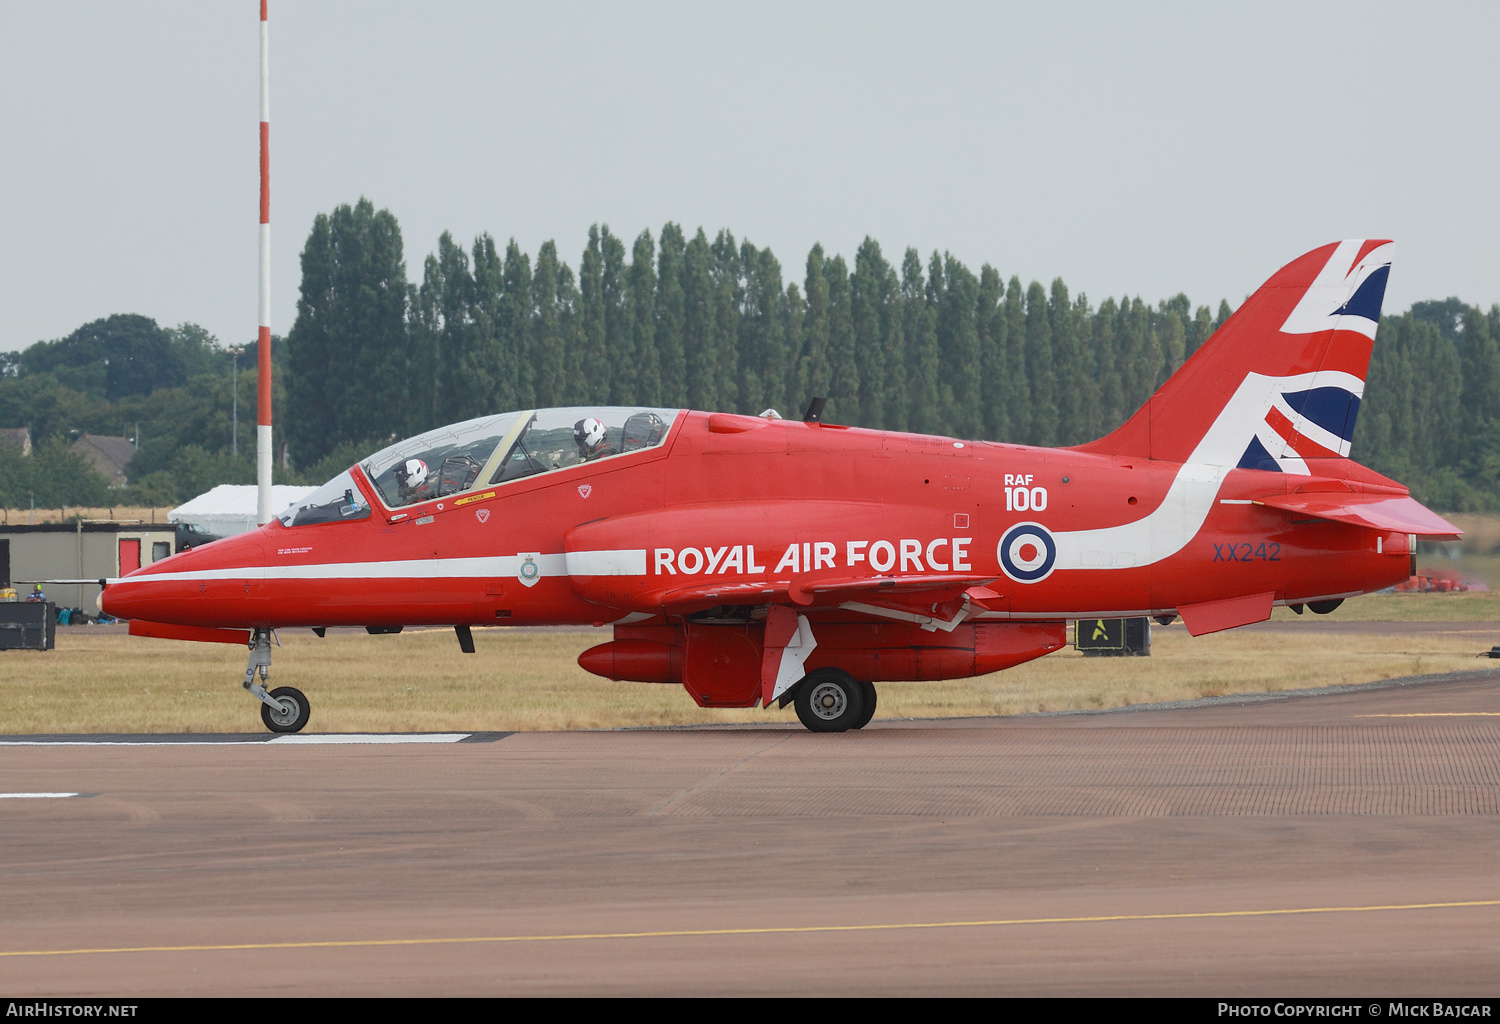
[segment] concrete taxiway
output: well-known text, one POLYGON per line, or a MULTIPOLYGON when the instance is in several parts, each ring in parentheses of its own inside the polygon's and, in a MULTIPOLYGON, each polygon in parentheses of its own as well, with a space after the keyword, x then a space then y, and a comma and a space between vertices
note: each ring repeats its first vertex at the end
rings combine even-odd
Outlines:
POLYGON ((813 735, 792 727, 442 736, 418 742, 261 742, 257 736, 175 738, 0 738, 0 879, 0 995, 900 994, 1124 994, 1414 996, 1494 995, 1500 976, 1500 671, 1342 692, 1080 715, 876 723, 859 734, 813 735))

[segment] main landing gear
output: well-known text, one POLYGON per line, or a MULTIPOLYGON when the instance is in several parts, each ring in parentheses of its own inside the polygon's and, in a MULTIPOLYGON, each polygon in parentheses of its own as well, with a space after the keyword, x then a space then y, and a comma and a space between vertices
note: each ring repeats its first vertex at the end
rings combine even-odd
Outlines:
POLYGON ((810 673, 798 684, 794 701, 797 714, 804 727, 815 732, 839 732, 862 728, 872 719, 877 703, 877 694, 873 683, 856 680, 845 671, 835 668, 822 668, 810 673))
POLYGON ((268 692, 264 684, 268 679, 271 656, 271 631, 266 628, 254 628, 251 633, 249 645, 250 654, 243 684, 244 688, 262 704, 261 717, 268 730, 279 733, 294 733, 299 731, 309 722, 310 706, 305 694, 292 687, 279 687, 268 692), (255 680, 258 671, 259 681, 255 680))

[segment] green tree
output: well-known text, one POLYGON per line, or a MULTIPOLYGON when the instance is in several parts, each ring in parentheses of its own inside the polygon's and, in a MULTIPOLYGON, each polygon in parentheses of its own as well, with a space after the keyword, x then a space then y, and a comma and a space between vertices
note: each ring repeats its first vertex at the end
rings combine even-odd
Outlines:
POLYGON ((981 269, 978 300, 977 322, 980 348, 980 400, 982 408, 983 437, 994 440, 1002 439, 1008 435, 1010 428, 1008 410, 1003 397, 1004 382, 1009 369, 1006 364, 1006 325, 1004 311, 1005 284, 998 271, 986 262, 981 269))
POLYGON ((1039 282, 1033 281, 1026 292, 1025 355, 1032 410, 1032 421, 1029 443, 1050 446, 1057 444, 1059 415, 1052 345, 1052 337, 1047 294, 1039 282))
POLYGON ((1411 315, 1417 320, 1429 323, 1436 327, 1445 339, 1461 349, 1465 339, 1466 318, 1471 308, 1455 295, 1443 300, 1430 300, 1413 303, 1410 309, 1411 315))
POLYGON ((555 242, 548 240, 539 249, 531 292, 535 311, 532 348, 535 354, 534 378, 535 400, 539 406, 554 406, 568 403, 567 345, 564 335, 566 297, 562 274, 568 268, 560 266, 555 242))
POLYGON ((979 437, 984 431, 981 391, 982 372, 977 318, 979 311, 979 282, 965 266, 949 254, 945 254, 940 277, 934 269, 932 281, 942 280, 943 288, 938 297, 937 318, 938 345, 943 376, 947 382, 944 399, 947 406, 945 429, 959 437, 979 437))
POLYGON ((785 340, 784 294, 780 264, 769 249, 757 249, 747 241, 742 244, 741 255, 745 270, 743 311, 740 328, 741 340, 739 395, 742 408, 747 412, 756 413, 769 406, 785 412, 787 354, 785 340))
POLYGON ((135 314, 118 314, 83 325, 58 342, 39 342, 20 354, 20 365, 25 373, 52 372, 63 384, 97 399, 113 401, 129 395, 146 394, 159 387, 175 387, 186 383, 187 374, 182 355, 173 344, 170 336, 151 318, 135 314))
POLYGON ((803 407, 814 397, 828 397, 830 382, 828 355, 830 325, 829 290, 823 247, 815 242, 807 258, 804 284, 805 294, 805 313, 802 324, 802 348, 798 363, 799 400, 803 407))
POLYGON ((785 355, 782 378, 784 390, 776 407, 789 418, 798 418, 806 408, 805 391, 799 379, 800 358, 805 344, 804 333, 807 305, 796 282, 788 282, 782 303, 785 355))
POLYGON ((537 405, 537 357, 534 346, 534 319, 533 275, 529 256, 511 239, 507 246, 504 263, 502 298, 497 325, 498 350, 496 356, 501 385, 500 394, 487 411, 496 412, 517 408, 529 408, 537 405))
POLYGON ((899 375, 899 366, 893 367, 890 362, 900 354, 900 286, 894 270, 884 258, 878 243, 867 235, 856 254, 854 271, 851 283, 851 303, 855 361, 859 371, 859 421, 864 427, 889 428, 891 416, 888 392, 900 379, 892 380, 892 369, 899 375))
POLYGON ((714 325, 712 350, 705 352, 705 361, 713 366, 717 407, 731 411, 739 408, 738 371, 740 313, 744 295, 740 251, 732 234, 726 229, 720 231, 711 247, 712 309, 714 325))
POLYGON ((682 275, 684 316, 683 327, 683 344, 685 359, 687 406, 699 409, 716 409, 719 403, 718 374, 718 322, 716 316, 716 292, 713 268, 713 253, 701 227, 684 250, 682 275))
POLYGON ((34 442, 61 435, 82 425, 94 416, 96 405, 85 394, 65 386, 51 372, 39 372, 16 377, 0 378, 0 424, 7 426, 29 426, 34 442))
POLYGON ((1186 352, 1186 356, 1190 358, 1207 340, 1212 334, 1215 329, 1211 310, 1206 306, 1199 306, 1188 329, 1186 352))
POLYGON ((916 432, 937 432, 943 429, 943 416, 941 406, 940 356, 936 327, 937 316, 930 283, 926 280, 918 250, 908 246, 903 255, 901 284, 902 306, 902 329, 905 351, 907 429, 916 432))
POLYGON ((1075 312, 1067 287, 1061 278, 1055 278, 1051 286, 1048 310, 1057 405, 1057 439, 1060 444, 1075 444, 1087 440, 1089 410, 1093 404, 1094 375, 1087 363, 1087 347, 1083 340, 1080 321, 1075 312))
POLYGON ((1006 335, 1006 359, 1007 373, 999 396, 1006 406, 1009 431, 1002 439, 1015 443, 1026 443, 1032 433, 1033 411, 1026 354, 1025 294, 1018 276, 1013 275, 1007 285, 1003 313, 1006 335))
POLYGON ((685 297, 683 278, 686 241, 679 225, 669 221, 661 230, 657 278, 658 293, 655 305, 655 339, 660 358, 662 399, 669 406, 683 406, 687 405, 686 360, 684 345, 685 297))
POLYGON ((831 422, 858 423, 859 407, 860 369, 856 363, 852 311, 850 272, 842 256, 836 255, 824 262, 824 273, 828 289, 827 394, 830 399, 828 417, 831 422))
POLYGON ((287 430, 293 456, 302 463, 312 463, 341 441, 390 436, 412 421, 438 414, 434 407, 413 415, 408 388, 410 373, 406 317, 408 292, 400 231, 395 216, 362 198, 355 206, 341 205, 330 215, 318 214, 303 251, 298 315, 289 336, 290 366, 288 397, 296 410, 287 430))
POLYGON ((64 506, 97 506, 109 504, 111 493, 108 480, 94 469, 80 451, 61 437, 51 437, 33 447, 31 454, 23 456, 19 447, 0 440, 0 506, 23 509, 33 503, 40 508, 58 508, 64 506))
POLYGON ((424 268, 424 279, 419 291, 419 311, 428 343, 423 354, 433 360, 428 370, 432 383, 431 412, 412 427, 423 430, 449 422, 480 415, 497 384, 493 370, 493 335, 479 333, 493 326, 493 309, 476 325, 476 314, 485 306, 497 306, 500 266, 492 242, 485 250, 481 276, 487 285, 482 302, 467 253, 446 231, 440 236, 437 254, 428 256, 424 268))
POLYGON ((604 362, 594 370, 603 376, 601 391, 606 396, 603 400, 618 405, 636 404, 637 370, 633 330, 626 298, 626 275, 625 250, 622 240, 612 234, 607 225, 603 225, 600 232, 601 274, 600 281, 603 305, 605 353, 604 362))
POLYGON ((1122 377, 1118 367, 1118 340, 1119 310, 1114 298, 1106 298, 1094 316, 1091 335, 1093 359, 1096 368, 1097 414, 1093 421, 1093 436, 1099 437, 1115 429, 1124 422, 1128 414, 1122 377))
POLYGON ((1173 374, 1187 356, 1187 333, 1186 326, 1189 303, 1186 295, 1180 294, 1173 299, 1163 302, 1154 324, 1163 357, 1162 381, 1173 374))
POLYGON ((476 239, 472 248, 472 270, 466 282, 457 272, 447 279, 452 283, 462 281, 467 292, 462 328, 451 333, 448 350, 453 361, 444 388, 444 402, 449 420, 466 419, 523 404, 516 394, 517 367, 505 334, 506 307, 508 300, 504 262, 491 235, 484 233, 476 239))
POLYGON ((636 386, 629 403, 656 406, 663 404, 662 365, 655 338, 657 277, 655 267, 655 245, 649 230, 643 230, 634 242, 628 278, 627 299, 631 347, 636 386))
POLYGON ((603 404, 609 400, 608 350, 606 344, 606 300, 603 283, 603 260, 599 228, 591 226, 580 266, 582 350, 574 364, 575 382, 574 390, 583 404, 603 404))
POLYGON ((1463 416, 1470 426, 1468 456, 1474 458, 1473 445, 1492 422, 1500 421, 1500 338, 1496 338, 1490 328, 1490 320, 1478 308, 1466 308, 1463 318, 1460 333, 1463 340, 1462 363, 1462 396, 1463 416))
MULTIPOLYGON (((184 382, 198 375, 222 375, 231 358, 213 334, 197 324, 185 322, 174 328, 162 329, 170 347, 182 364, 184 371, 184 382)), ((165 382, 159 382, 147 391, 163 386, 172 386, 165 382)))

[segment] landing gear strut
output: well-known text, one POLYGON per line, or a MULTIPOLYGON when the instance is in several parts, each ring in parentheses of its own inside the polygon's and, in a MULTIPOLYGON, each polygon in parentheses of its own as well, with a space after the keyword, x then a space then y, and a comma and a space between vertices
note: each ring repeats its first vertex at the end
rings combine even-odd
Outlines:
POLYGON ((270 731, 281 733, 296 733, 305 726, 310 716, 310 705, 304 694, 292 687, 281 687, 269 692, 265 688, 271 661, 271 630, 258 627, 252 630, 249 645, 249 657, 243 687, 262 704, 261 713, 263 722, 270 731))

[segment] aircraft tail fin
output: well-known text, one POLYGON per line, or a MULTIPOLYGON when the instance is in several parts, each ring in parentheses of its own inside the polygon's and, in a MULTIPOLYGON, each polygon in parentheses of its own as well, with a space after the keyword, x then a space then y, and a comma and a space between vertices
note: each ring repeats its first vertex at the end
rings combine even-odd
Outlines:
POLYGON ((1357 239, 1324 245, 1289 263, 1269 279, 1175 372, 1134 416, 1114 432, 1079 448, 1091 452, 1300 474, 1313 473, 1308 460, 1348 457, 1394 248, 1390 241, 1357 239))

